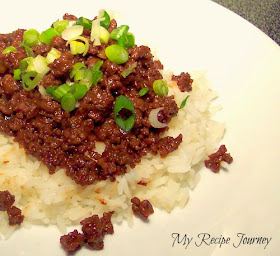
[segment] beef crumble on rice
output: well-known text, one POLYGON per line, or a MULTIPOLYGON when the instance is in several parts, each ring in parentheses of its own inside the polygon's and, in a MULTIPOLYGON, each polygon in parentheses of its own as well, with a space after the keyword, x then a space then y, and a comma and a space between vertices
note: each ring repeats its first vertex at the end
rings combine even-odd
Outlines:
MULTIPOLYGON (((102 78, 95 86, 91 86, 84 97, 77 101, 79 106, 72 111, 65 111, 59 102, 50 95, 42 95, 37 88, 30 90, 25 90, 21 85, 20 81, 16 81, 13 75, 14 70, 18 69, 22 60, 27 58, 28 54, 22 45, 25 30, 20 29, 12 33, 0 36, 1 45, 0 52, 12 45, 16 50, 7 54, 0 54, 1 77, 0 82, 0 131, 14 137, 16 142, 23 146, 26 152, 44 163, 49 169, 50 173, 54 173, 57 167, 66 169, 66 174, 79 184, 86 185, 92 184, 97 180, 109 179, 114 180, 116 175, 125 173, 128 166, 133 167, 140 162, 142 157, 148 153, 159 154, 164 158, 171 152, 177 149, 182 140, 182 135, 175 137, 161 137, 168 128, 154 128, 149 121, 149 114, 154 109, 161 108, 158 114, 158 119, 165 124, 169 123, 172 118, 177 115, 179 108, 174 100, 174 96, 159 96, 153 89, 153 82, 164 79, 159 70, 163 68, 162 63, 153 60, 153 56, 147 46, 135 46, 127 48, 129 58, 127 62, 121 65, 115 63, 109 60, 105 53, 105 48, 118 42, 111 39, 105 44, 94 46, 90 40, 88 29, 84 29, 81 36, 90 42, 88 52, 83 56, 79 54, 72 54, 66 40, 58 35, 53 36, 51 43, 31 46, 35 59, 38 55, 46 57, 53 47, 60 52, 60 56, 47 66, 51 69, 44 76, 38 85, 46 89, 64 84, 71 80, 70 74, 75 64, 81 63, 90 70, 96 63, 103 61, 100 70, 103 74, 102 78), (114 120, 114 105, 116 100, 121 94, 132 102, 135 110, 135 122, 133 128, 128 132, 123 132, 114 120), (101 155, 95 151, 95 142, 103 142, 107 146, 101 155), (126 78, 121 74, 132 65, 136 66, 126 78), (150 89, 144 96, 139 96, 139 91, 144 88, 150 89)), ((192 82, 188 74, 180 75, 177 79, 180 83, 180 88, 190 91, 192 82)), ((115 20, 111 20, 108 27, 110 31, 118 28, 115 20)), ((67 14, 63 17, 67 20, 78 20, 75 16, 67 14)))
MULTIPOLYGON (((2 164, 0 179, 0 186, 15 194, 27 222, 32 223, 56 224, 65 235, 67 225, 82 223, 82 234, 75 230, 67 235, 61 237, 61 244, 66 251, 72 252, 83 246, 93 249, 103 249, 103 235, 113 233, 112 223, 119 223, 124 219, 130 221, 133 213, 141 218, 146 219, 153 211, 153 206, 163 208, 169 212, 176 206, 184 207, 188 199, 188 189, 194 187, 198 180, 196 173, 196 165, 205 159, 214 149, 220 140, 225 127, 212 120, 210 105, 215 96, 204 75, 192 76, 183 72, 179 75, 166 74, 160 61, 154 59, 149 47, 134 45, 134 35, 128 32, 129 26, 118 26, 114 18, 106 21, 104 12, 102 17, 98 16, 93 20, 78 18, 73 15, 65 14, 62 21, 57 21, 48 29, 40 34, 33 29, 27 30, 19 29, 13 33, 0 35, 0 132, 0 165, 2 164), (98 35, 92 32, 96 29, 103 32, 98 35), (75 33, 82 28, 81 34, 75 33), (105 217, 107 224, 102 223, 105 217), (64 171, 71 179, 64 175, 64 171)), ((5 233, 7 229, 0 222, 0 232, 5 233)))

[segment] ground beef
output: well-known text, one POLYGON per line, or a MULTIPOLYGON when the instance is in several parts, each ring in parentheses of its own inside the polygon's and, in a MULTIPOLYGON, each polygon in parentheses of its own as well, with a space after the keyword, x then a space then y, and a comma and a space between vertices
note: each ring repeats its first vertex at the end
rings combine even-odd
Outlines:
POLYGON ((158 144, 160 156, 164 158, 165 157, 171 152, 172 152, 177 149, 181 142, 183 137, 181 133, 178 137, 174 138, 170 136, 165 137, 160 139, 159 142, 159 146, 158 144))
POLYGON ((15 197, 9 193, 9 191, 5 190, 7 191, 0 191, 0 211, 6 211, 13 205, 15 201, 15 197))
MULTIPOLYGON (((90 88, 86 95, 78 103, 78 107, 70 113, 62 109, 60 103, 50 96, 42 96, 39 92, 37 87, 30 91, 25 91, 21 85, 21 81, 15 81, 13 77, 13 70, 18 67, 19 61, 27 56, 24 48, 20 46, 23 39, 24 30, 18 30, 12 33, 0 36, 0 49, 13 45, 18 50, 6 55, 0 53, 0 131, 14 137, 16 141, 25 149, 26 153, 35 157, 49 168, 51 175, 59 168, 65 168, 67 175, 80 185, 88 185, 100 180, 108 179, 115 180, 115 176, 124 174, 128 167, 132 168, 141 162, 141 158, 149 153, 158 154, 162 157, 166 157, 169 153, 177 149, 182 140, 182 136, 175 138, 162 136, 168 128, 156 129, 151 126, 148 117, 152 109, 163 107, 158 116, 159 121, 168 124, 179 110, 173 96, 159 97, 153 90, 153 82, 158 79, 163 79, 160 70, 164 67, 159 61, 155 61, 149 47, 145 46, 135 46, 127 49, 129 56, 129 61, 123 65, 118 65, 108 60, 105 54, 105 48, 109 45, 116 43, 111 39, 107 45, 94 46, 91 40, 88 52, 85 56, 71 54, 69 46, 61 36, 54 36, 50 45, 41 44, 32 47, 35 55, 46 56, 52 46, 61 52, 61 56, 48 66, 52 69, 44 76, 39 85, 47 88, 63 84, 70 80, 70 73, 74 65, 78 62, 85 64, 87 68, 91 68, 99 61, 103 61, 101 69, 103 76, 98 84, 90 88), (135 124, 129 132, 125 132, 115 123, 113 110, 115 101, 119 95, 124 95, 133 103, 135 110, 135 124), (95 142, 102 142, 107 146, 102 154, 95 152, 95 142), (124 78, 121 73, 135 63, 137 65, 128 76, 124 78), (142 97, 137 93, 144 87, 151 88, 146 95, 142 97)), ((118 27, 115 20, 110 20, 109 32, 118 27)), ((63 18, 69 20, 78 20, 75 16, 66 13, 63 18)), ((121 110, 119 114, 125 118, 132 113, 121 110)), ((90 40, 90 34, 85 29, 82 36, 90 40)), ((187 80, 185 74, 178 83, 182 80, 187 80)))
POLYGON ((10 226, 19 225, 23 222, 24 218, 25 217, 21 214, 21 210, 18 208, 14 206, 13 206, 7 210, 8 215, 9 223, 10 226))
POLYGON ((67 76, 65 75, 69 74, 73 67, 73 55, 68 51, 69 52, 62 53, 62 55, 51 64, 49 65, 52 70, 51 71, 52 74, 56 77, 67 76))
POLYGON ((0 191, 0 211, 7 211, 9 221, 9 225, 12 226, 17 225, 21 225, 24 219, 24 217, 21 213, 21 210, 13 205, 15 201, 15 197, 9 193, 9 191, 5 190, 7 191, 0 191))
POLYGON ((1 83, 3 87, 4 92, 7 94, 11 94, 19 90, 20 88, 17 84, 17 83, 13 77, 12 75, 8 74, 4 75, 4 76, 1 82, 1 83))
POLYGON ((172 76, 172 80, 177 82, 177 84, 180 90, 183 92, 187 91, 188 92, 192 90, 192 85, 193 81, 190 76, 189 73, 182 72, 179 76, 175 76, 175 75, 172 76))
POLYGON ((65 13, 67 14, 64 14, 63 18, 64 20, 75 21, 78 19, 77 17, 71 14, 65 13))
POLYGON ((76 230, 65 235, 60 238, 60 242, 65 251, 69 252, 73 252, 85 245, 88 249, 99 250, 103 249, 104 245, 103 239, 106 234, 113 234, 114 232, 113 226, 111 222, 111 218, 114 212, 106 212, 108 213, 103 213, 103 217, 99 219, 98 215, 94 215, 81 221, 82 229, 82 233, 80 233, 76 230))
POLYGON ((205 166, 210 169, 214 172, 216 173, 219 172, 220 168, 221 162, 224 161, 229 164, 231 164, 233 160, 233 159, 229 153, 225 153, 227 152, 226 146, 225 145, 221 145, 218 150, 218 151, 208 156, 210 158, 207 160, 205 160, 205 166))
POLYGON ((73 252, 82 247, 84 243, 84 238, 83 234, 78 233, 77 229, 72 232, 68 233, 68 234, 63 236, 60 238, 60 242, 62 246, 66 252, 73 252))
POLYGON ((32 49, 35 55, 41 55, 45 57, 46 57, 48 52, 50 51, 52 47, 50 45, 44 44, 40 44, 42 45, 36 45, 32 47, 32 49))
POLYGON ((134 214, 139 217, 145 219, 147 219, 149 216, 150 215, 154 213, 153 207, 152 207, 151 203, 147 200, 140 201, 140 199, 136 197, 135 197, 131 199, 132 205, 132 209, 134 214))

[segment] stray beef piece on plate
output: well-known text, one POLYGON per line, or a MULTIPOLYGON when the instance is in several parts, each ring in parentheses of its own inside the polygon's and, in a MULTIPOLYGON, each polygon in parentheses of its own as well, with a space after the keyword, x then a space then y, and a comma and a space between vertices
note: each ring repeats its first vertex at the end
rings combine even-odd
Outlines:
POLYGON ((5 190, 7 191, 0 191, 0 211, 6 211, 12 206, 15 201, 15 197, 9 193, 9 191, 5 190))
POLYGON ((20 226, 24 219, 24 215, 21 214, 21 210, 13 205, 15 201, 15 196, 11 195, 9 191, 5 190, 7 191, 0 191, 0 211, 7 211, 9 221, 9 225, 11 226, 18 225, 20 226))
POLYGON ((208 156, 210 158, 207 160, 205 160, 205 166, 210 169, 214 172, 216 173, 219 172, 220 168, 221 162, 224 161, 229 164, 231 164, 233 160, 233 159, 229 153, 225 153, 227 152, 226 146, 225 145, 221 145, 217 152, 214 153, 208 156))
POLYGON ((102 250, 104 246, 103 238, 107 234, 113 234, 114 232, 113 226, 111 221, 111 217, 114 213, 112 210, 111 212, 103 213, 103 217, 100 219, 98 215, 94 215, 83 220, 79 223, 82 225, 82 234, 75 230, 65 235, 60 238, 60 242, 65 251, 69 252, 73 252, 79 249, 84 245, 89 249, 98 250, 102 250))
POLYGON ((134 214, 139 217, 142 218, 147 219, 149 216, 150 215, 154 213, 153 207, 149 201, 147 200, 140 201, 140 199, 136 197, 135 197, 131 199, 132 205, 132 209, 134 214))
POLYGON ((61 236, 60 241, 60 242, 62 246, 66 252, 73 252, 80 248, 81 248, 84 243, 84 235, 79 233, 76 229, 74 231, 67 234, 68 235, 61 236))

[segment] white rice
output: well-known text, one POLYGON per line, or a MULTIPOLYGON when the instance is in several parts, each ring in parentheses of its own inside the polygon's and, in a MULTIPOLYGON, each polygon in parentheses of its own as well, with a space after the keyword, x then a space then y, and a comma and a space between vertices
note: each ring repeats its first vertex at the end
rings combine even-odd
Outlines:
MULTIPOLYGON (((114 210, 113 223, 119 223, 125 220, 132 224, 133 215, 130 200, 134 195, 142 199, 149 199, 153 206, 163 209, 169 212, 177 206, 183 208, 188 200, 189 190, 194 188, 200 178, 197 173, 207 155, 215 151, 224 133, 224 124, 216 122, 212 118, 218 108, 210 105, 217 95, 212 89, 211 85, 207 79, 204 72, 198 72, 191 75, 194 80, 193 89, 189 94, 180 92, 175 82, 171 82, 171 73, 167 72, 163 75, 170 85, 170 94, 174 94, 178 107, 186 96, 190 95, 185 107, 179 111, 178 116, 172 119, 169 125, 170 128, 166 135, 176 136, 183 133, 183 141, 177 150, 171 153, 164 159, 150 154, 143 158, 140 164, 133 169, 129 169, 125 175, 116 177, 116 182, 104 181, 85 187, 80 186, 65 175, 64 170, 60 170, 51 176, 45 166, 32 157, 25 155, 24 151, 17 143, 13 142, 13 138, 0 134, 0 191, 7 190, 16 197, 15 205, 21 209, 25 219, 21 226, 26 227, 36 224, 56 224, 62 233, 67 233, 67 226, 78 224, 81 220, 94 214, 102 215, 102 213, 114 210), (140 181, 147 182, 147 186, 136 184, 140 181)), ((0 232, 6 240, 12 234, 16 227, 9 227, 6 212, 0 212, 0 232)), ((104 150, 104 145, 99 142, 98 151, 104 150)))

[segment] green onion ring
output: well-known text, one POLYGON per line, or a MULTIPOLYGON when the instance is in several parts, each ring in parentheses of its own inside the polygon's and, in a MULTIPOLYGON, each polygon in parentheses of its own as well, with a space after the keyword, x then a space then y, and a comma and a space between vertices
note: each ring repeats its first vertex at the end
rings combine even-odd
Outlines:
POLYGON ((79 69, 80 70, 82 68, 86 68, 86 66, 81 62, 79 62, 75 64, 72 69, 70 73, 70 78, 73 78, 79 69))
POLYGON ((82 99, 84 97, 88 90, 88 87, 86 85, 77 83, 74 83, 71 87, 71 91, 70 91, 73 95, 76 100, 82 99))
POLYGON ((67 93, 62 97, 61 101, 61 105, 62 109, 64 109, 66 111, 70 112, 74 110, 76 106, 76 101, 74 96, 69 92, 67 93))
POLYGON ((29 91, 35 88, 41 80, 42 80, 43 76, 42 74, 38 74, 35 72, 29 72, 22 75, 22 85, 24 90, 29 91), (32 81, 31 77, 35 77, 34 78, 32 81))
POLYGON ((169 95, 168 94, 168 87, 166 83, 162 80, 155 80, 153 84, 153 88, 156 94, 161 97, 169 95))
POLYGON ((135 116, 135 110, 132 102, 126 97, 122 95, 120 95, 116 100, 114 106, 114 119, 116 123, 123 131, 128 132, 133 128, 135 121, 136 117, 135 116), (128 109, 133 114, 126 119, 121 118, 119 115, 119 113, 123 108, 128 109))
POLYGON ((81 36, 78 36, 71 39, 72 40, 67 41, 66 46, 67 46, 69 45, 71 41, 80 40, 84 42, 85 44, 85 50, 83 54, 84 57, 87 53, 89 48, 89 43, 88 39, 85 38, 81 36))

